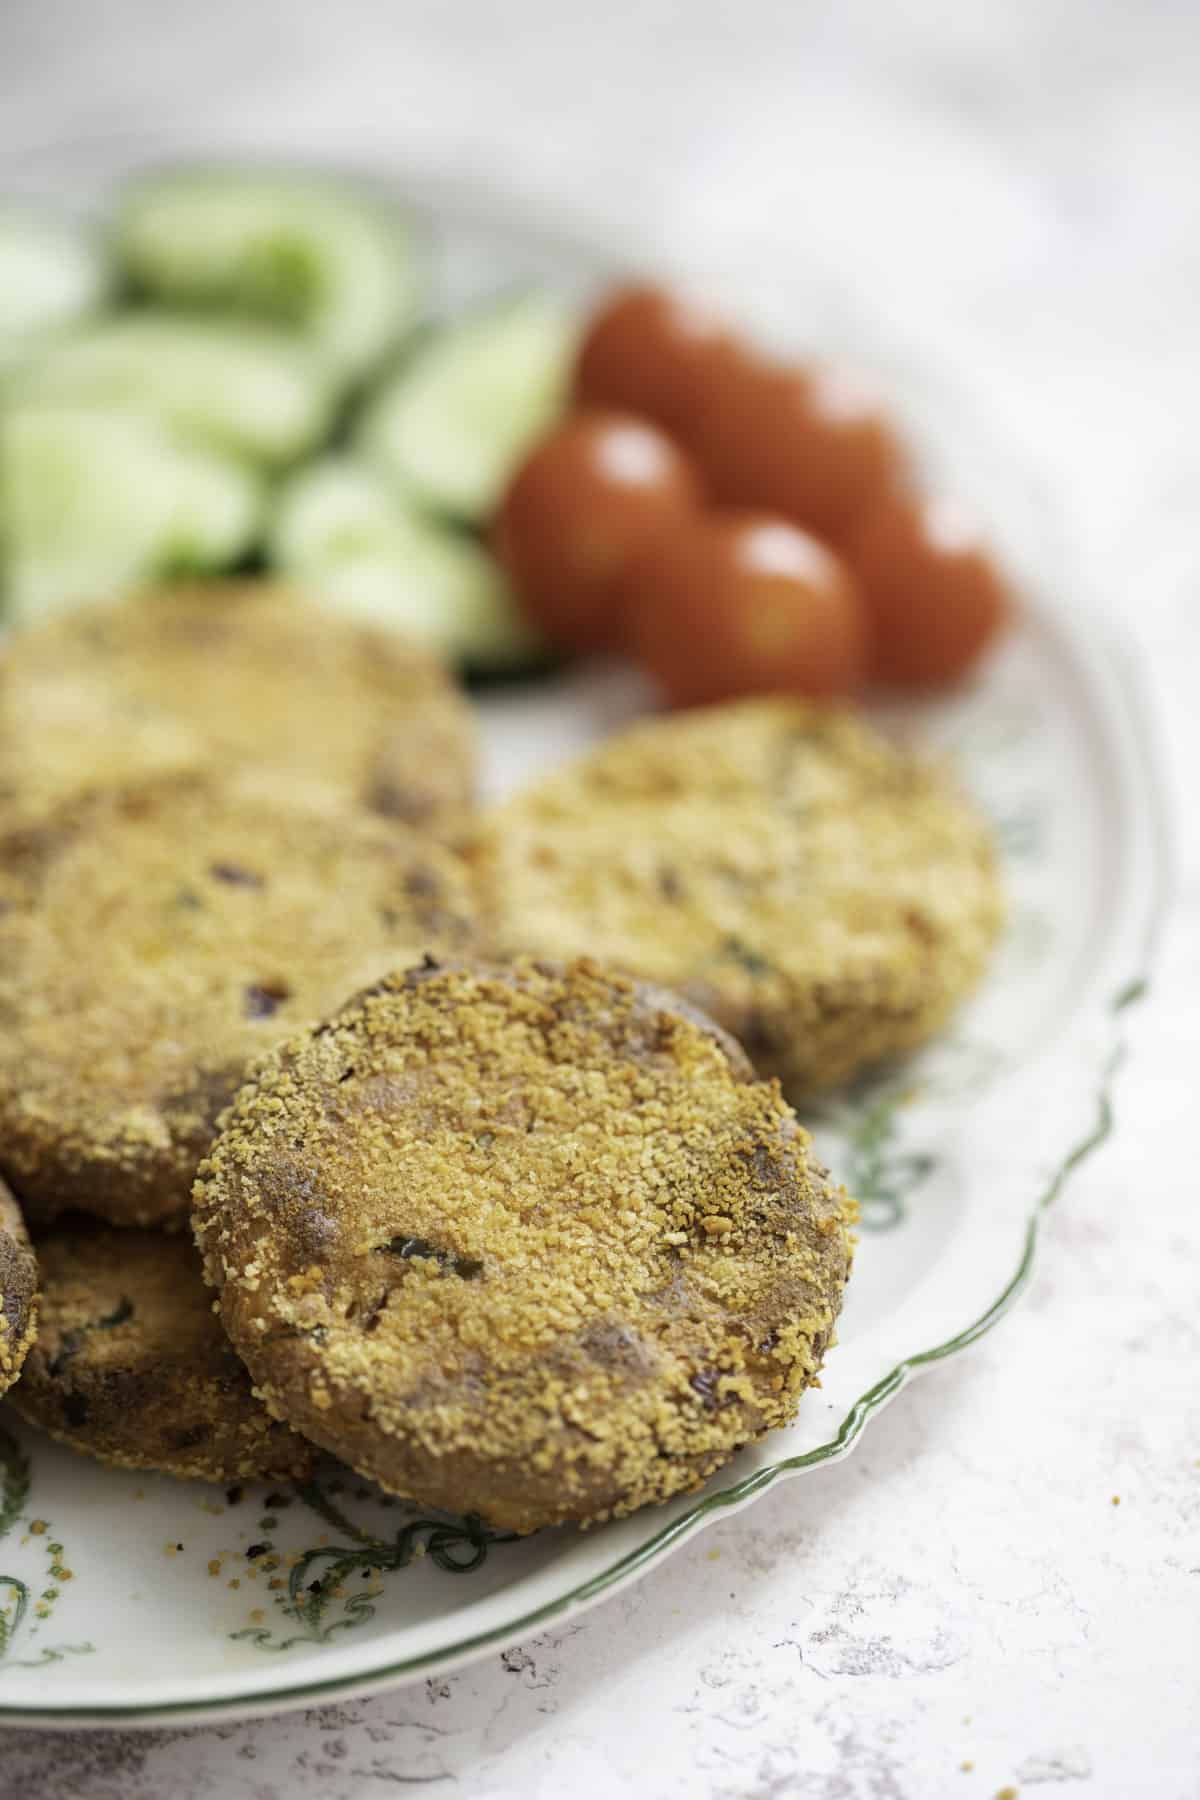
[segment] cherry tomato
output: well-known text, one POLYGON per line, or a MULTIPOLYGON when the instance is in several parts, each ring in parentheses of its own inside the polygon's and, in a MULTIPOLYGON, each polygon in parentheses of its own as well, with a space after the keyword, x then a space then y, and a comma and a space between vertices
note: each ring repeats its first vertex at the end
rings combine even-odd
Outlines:
POLYGON ((573 415, 536 446, 511 483, 498 515, 494 542, 528 614, 552 642, 569 651, 620 647, 623 641, 620 582, 634 554, 665 529, 680 526, 699 503, 699 485, 688 459, 666 435, 645 420, 616 413, 593 412, 573 415))
POLYGON ((643 415, 675 433, 684 432, 693 415, 701 387, 718 370, 735 365, 742 354, 736 335, 721 319, 687 297, 650 285, 619 289, 596 314, 580 348, 575 375, 575 398, 580 405, 614 407, 643 415))
POLYGON ((889 425, 860 384, 846 374, 831 370, 806 369, 746 358, 710 375, 702 387, 687 440, 716 498, 726 504, 769 508, 837 544, 843 541, 875 497, 895 479, 902 462, 901 451, 889 425))
POLYGON ((699 515, 675 532, 658 536, 635 561, 626 579, 626 612, 635 652, 674 705, 703 704, 741 695, 775 692, 831 697, 851 692, 864 674, 867 656, 866 625, 854 577, 829 548, 790 522, 771 514, 715 510, 699 515))
POLYGON ((952 681, 972 667, 996 634, 1011 609, 1005 579, 989 555, 969 516, 950 501, 922 499, 897 491, 882 498, 865 518, 850 553, 871 622, 874 647, 870 672, 877 680, 902 685, 941 685, 952 681))

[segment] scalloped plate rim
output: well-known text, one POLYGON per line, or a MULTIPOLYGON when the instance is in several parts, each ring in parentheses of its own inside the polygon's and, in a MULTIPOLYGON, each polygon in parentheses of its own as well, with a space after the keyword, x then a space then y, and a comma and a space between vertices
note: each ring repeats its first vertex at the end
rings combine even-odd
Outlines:
MULTIPOLYGON (((1124 736, 1122 765, 1133 777, 1142 812, 1143 866, 1136 872, 1143 890, 1128 905, 1103 969, 1090 974, 1086 993, 1034 1060, 1042 1069, 1067 1053, 1066 1030, 1088 1017, 1107 1030, 1106 1047, 1087 1129, 1065 1150, 1026 1217, 1020 1255, 990 1304, 953 1334, 901 1358, 848 1407, 831 1437, 806 1452, 755 1469, 729 1486, 705 1493, 614 1562, 528 1612, 455 1643, 366 1669, 273 1687, 252 1685, 242 1675, 238 1691, 156 1703, 11 1705, 0 1701, 0 1723, 47 1728, 155 1726, 167 1721, 248 1718, 292 1710, 333 1698, 359 1698, 427 1675, 450 1672, 567 1614, 575 1616, 629 1584, 716 1519, 745 1507, 775 1483, 842 1459, 855 1447, 870 1422, 923 1370, 970 1347, 1007 1315, 1026 1287, 1036 1263, 1042 1217, 1077 1168, 1108 1137, 1113 1125, 1112 1088, 1125 1048, 1123 1021, 1130 1006, 1145 995, 1169 902, 1174 862, 1172 818, 1163 777, 1165 764, 1137 650, 1108 618, 1084 620, 1080 607, 1036 601, 1036 617, 1106 696, 1105 719, 1121 719, 1124 736)), ((543 208, 507 207, 523 230, 593 256, 619 261, 608 246, 568 229, 543 208)), ((419 175, 412 184, 420 206, 428 195, 446 194, 446 186, 419 175)), ((474 189, 477 211, 493 196, 474 189)), ((450 183, 456 203, 465 199, 460 186, 450 183)), ((397 170, 394 185, 403 186, 405 171, 397 170)))
MULTIPOLYGON (((1130 745, 1140 762, 1141 798, 1147 805, 1149 862, 1140 923, 1109 959, 1118 966, 1097 977, 1074 1019, 1091 1009, 1110 1020, 1110 1035, 1089 1128, 1063 1155, 1027 1217, 1021 1255, 989 1306, 948 1339, 910 1352, 854 1401, 829 1439, 805 1453, 762 1466, 734 1484, 700 1496, 682 1513, 609 1566, 541 1606, 460 1642, 375 1668, 254 1692, 240 1692, 153 1704, 21 1707, 0 1703, 0 1722, 49 1727, 150 1726, 174 1719, 245 1718, 292 1710, 332 1698, 358 1698, 434 1673, 448 1673, 495 1649, 516 1643, 535 1629, 568 1613, 575 1616, 633 1581, 716 1518, 741 1509, 774 1484, 844 1458, 854 1448, 870 1421, 925 1369, 972 1346, 1007 1315, 1027 1285, 1036 1262, 1042 1216, 1075 1171, 1108 1136, 1113 1124, 1112 1085, 1125 1049, 1122 1022, 1130 1006, 1145 996, 1171 889, 1171 827, 1159 777, 1162 764, 1134 650, 1109 625, 1102 652, 1083 642, 1062 616, 1046 612, 1041 621, 1065 633, 1073 653, 1091 661, 1116 703, 1124 709, 1130 745), (1123 680, 1114 681, 1119 661, 1123 680)), ((1052 1061, 1062 1048, 1052 1043, 1038 1062, 1052 1061)))

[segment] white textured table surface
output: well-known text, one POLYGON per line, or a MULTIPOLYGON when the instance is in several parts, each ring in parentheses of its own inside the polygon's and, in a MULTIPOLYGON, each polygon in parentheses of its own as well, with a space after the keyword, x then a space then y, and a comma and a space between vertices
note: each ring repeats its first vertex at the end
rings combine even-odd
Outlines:
MULTIPOLYGON (((640 235, 732 265, 805 259, 854 273, 869 308, 938 348, 1050 482, 1100 592, 1132 622, 1149 660, 1185 815, 1200 775, 1200 432, 1200 14, 1190 0, 1023 0, 1002 6, 650 0, 585 9, 566 0, 342 4, 9 0, 0 9, 0 157, 68 135, 168 129, 286 147, 397 153, 603 224, 627 214, 640 235)), ((1068 1792, 1087 1800, 1200 1796, 1200 1192, 1194 1148, 1200 1001, 1200 825, 1184 816, 1178 903, 1151 1000, 1134 1022, 1115 1135, 1077 1177, 1052 1217, 1038 1277, 1022 1308, 972 1355, 929 1375, 881 1418, 848 1463, 779 1489, 583 1620, 453 1677, 372 1701, 233 1728, 137 1735, 8 1733, 0 1747, 0 1797, 352 1800, 435 1784, 476 1796, 698 1795, 892 1800, 1068 1792)))

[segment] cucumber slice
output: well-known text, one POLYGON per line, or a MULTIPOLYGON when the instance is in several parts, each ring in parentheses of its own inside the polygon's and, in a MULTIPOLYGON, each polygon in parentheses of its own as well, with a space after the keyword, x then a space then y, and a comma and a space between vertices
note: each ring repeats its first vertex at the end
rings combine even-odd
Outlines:
POLYGON ((386 537, 396 520, 401 505, 381 476, 351 457, 330 455, 295 472, 279 489, 268 537, 268 557, 285 569, 303 568, 352 553, 386 537))
POLYGON ((140 416, 51 408, 31 408, 0 415, 0 518, 3 530, 3 584, 10 616, 22 623, 80 601, 117 595, 128 588, 174 574, 211 572, 234 565, 252 544, 259 528, 262 495, 258 479, 242 466, 180 441, 157 421, 140 416))
POLYGON ((109 286, 107 267, 96 244, 83 232, 63 222, 10 207, 0 208, 0 368, 18 360, 29 340, 70 323, 101 305, 109 286))
POLYGON ((134 312, 78 329, 54 341, 6 383, 6 395, 19 404, 94 406, 107 410, 142 410, 222 447, 270 464, 288 461, 310 449, 327 432, 339 394, 331 365, 308 345, 272 328, 240 322, 232 324, 147 311, 134 312))
POLYGON ((401 629, 444 657, 474 673, 502 675, 536 666, 546 660, 545 644, 523 618, 501 567, 476 540, 425 515, 395 496, 377 477, 350 458, 329 457, 297 474, 281 493, 269 541, 272 561, 329 608, 401 629))
POLYGON ((511 674, 537 665, 547 658, 544 643, 522 617, 500 567, 477 543, 415 517, 394 525, 387 537, 341 556, 308 565, 302 573, 304 589, 337 610, 399 628, 463 669, 480 674, 511 674))
POLYGON ((402 488, 411 491, 432 508, 475 524, 491 515, 516 465, 565 405, 578 328, 572 313, 551 296, 532 292, 459 321, 424 342, 369 406, 359 426, 358 444, 364 455, 402 488))
POLYGON ((356 185, 298 172, 254 172, 231 167, 201 167, 162 172, 133 185, 125 194, 116 225, 116 251, 134 282, 150 295, 171 302, 241 312, 300 329, 332 357, 348 377, 358 377, 405 333, 418 315, 422 294, 411 230, 403 218, 381 199, 356 185))

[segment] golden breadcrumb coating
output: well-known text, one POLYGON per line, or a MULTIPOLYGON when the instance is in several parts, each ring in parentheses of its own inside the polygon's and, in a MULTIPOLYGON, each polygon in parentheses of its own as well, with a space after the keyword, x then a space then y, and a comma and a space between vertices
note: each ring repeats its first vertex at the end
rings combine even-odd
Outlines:
POLYGON ((124 1224, 150 1224, 185 1215, 197 1163, 250 1058, 333 1009, 363 984, 429 950, 474 949, 477 911, 471 870, 450 850, 391 821, 285 804, 230 776, 173 778, 94 797, 0 843, 0 1167, 32 1219, 75 1208, 124 1224))
POLYGON ((494 891, 499 950, 562 957, 586 953, 689 996, 740 1039, 760 1071, 777 1075, 793 1096, 842 1081, 863 1067, 913 1048, 934 1034, 981 975, 1004 914, 987 824, 941 770, 893 746, 849 711, 772 698, 639 723, 518 796, 484 822, 486 870, 494 891))
POLYGON ((0 650, 0 828, 37 821, 61 802, 100 788, 224 761, 280 772, 294 788, 448 834, 458 829, 471 803, 475 778, 475 730, 468 703, 436 659, 398 633, 336 617, 281 586, 260 582, 194 584, 138 596, 116 605, 89 606, 14 635, 0 650))
POLYGON ((37 1339, 10 1399, 22 1416, 54 1437, 103 1462, 218 1482, 240 1478, 301 1476, 311 1471, 318 1456, 313 1447, 275 1420, 252 1394, 250 1381, 214 1313, 193 1245, 187 1237, 136 1230, 116 1231, 84 1224, 58 1230, 38 1242, 44 1288, 37 1339))
POLYGON ((36 1332, 38 1273, 37 1263, 19 1206, 5 1184, 0 1180, 0 1393, 5 1392, 16 1381, 36 1332))
POLYGON ((271 1410, 393 1492, 523 1532, 563 1521, 593 1522, 697 1486, 746 1442, 789 1420, 831 1341, 850 1261, 849 1201, 818 1163, 776 1084, 757 1081, 737 1044, 683 1002, 582 961, 564 969, 523 960, 509 969, 431 963, 385 979, 322 1026, 267 1055, 234 1102, 196 1184, 194 1223, 227 1328, 271 1410))

